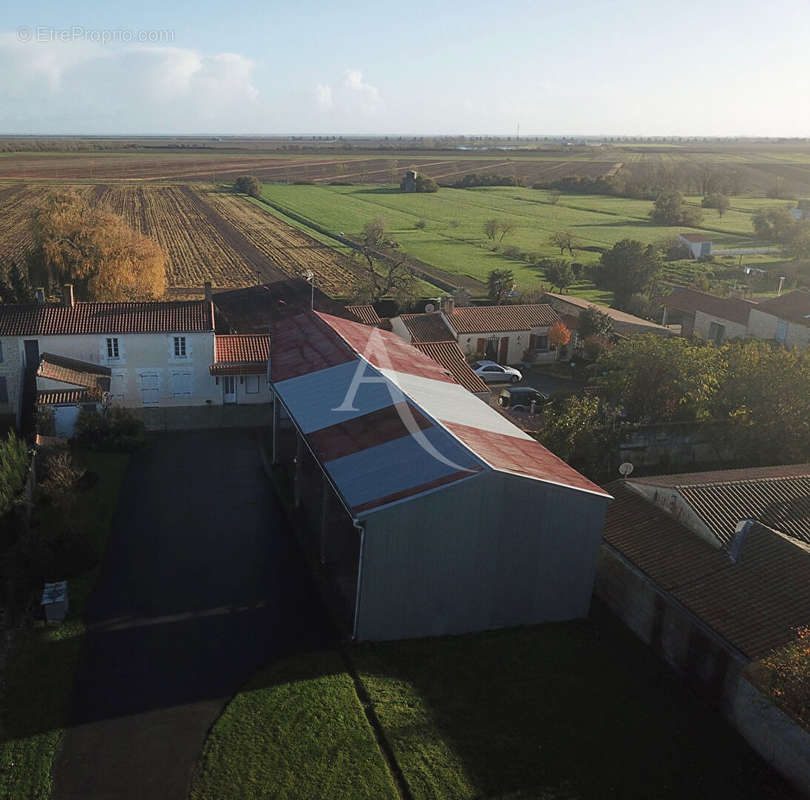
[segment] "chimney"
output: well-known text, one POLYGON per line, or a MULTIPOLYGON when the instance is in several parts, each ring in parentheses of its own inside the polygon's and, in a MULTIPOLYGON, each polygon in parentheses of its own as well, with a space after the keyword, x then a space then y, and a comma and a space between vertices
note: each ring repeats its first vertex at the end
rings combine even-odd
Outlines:
POLYGON ((204 281, 204 296, 206 301, 212 301, 212 285, 211 281, 204 281))
POLYGON ((779 276, 779 282, 777 292, 777 296, 781 296, 785 279, 786 279, 785 276, 781 276, 780 278, 779 276))
POLYGON ((455 299, 450 296, 444 298, 443 309, 444 314, 449 317, 453 316, 455 305, 455 299))
POLYGON ((64 284, 62 288, 63 301, 63 305, 69 308, 73 308, 75 305, 73 286, 72 284, 64 284))
POLYGON ((45 304, 45 291, 44 287, 37 287, 35 290, 35 297, 37 304, 45 304))

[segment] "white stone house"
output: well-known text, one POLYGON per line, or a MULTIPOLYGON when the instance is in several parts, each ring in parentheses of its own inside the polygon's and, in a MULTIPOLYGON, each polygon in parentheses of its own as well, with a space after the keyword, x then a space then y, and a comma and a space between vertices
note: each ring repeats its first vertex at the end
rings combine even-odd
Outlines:
POLYGON ((452 298, 447 298, 441 310, 423 314, 403 314, 390 320, 392 331, 409 343, 455 341, 465 356, 478 354, 502 364, 514 364, 522 362, 526 354, 531 354, 536 361, 556 361, 558 353, 549 342, 549 329, 562 319, 549 304, 456 307, 452 298))
POLYGON ((794 347, 805 348, 810 346, 810 292, 799 290, 760 302, 752 307, 748 322, 748 336, 766 339, 773 339, 790 348, 794 347))
MULTIPOLYGON (((80 404, 91 402, 87 395, 88 385, 54 380, 40 368, 43 353, 62 361, 70 360, 76 369, 72 379, 83 372, 85 380, 95 367, 103 369, 107 387, 103 389, 103 402, 149 413, 146 409, 165 409, 165 424, 181 423, 187 408, 233 404, 269 403, 272 399, 266 380, 268 337, 240 337, 241 347, 235 345, 231 337, 216 337, 212 300, 161 302, 127 302, 119 303, 75 302, 71 286, 65 286, 63 304, 0 305, 0 415, 14 416, 19 427, 26 403, 33 407, 36 391, 70 391, 76 415, 80 404)), ((63 394, 60 405, 67 405, 68 396, 63 394)), ((61 411, 59 416, 68 417, 71 412, 61 411)))

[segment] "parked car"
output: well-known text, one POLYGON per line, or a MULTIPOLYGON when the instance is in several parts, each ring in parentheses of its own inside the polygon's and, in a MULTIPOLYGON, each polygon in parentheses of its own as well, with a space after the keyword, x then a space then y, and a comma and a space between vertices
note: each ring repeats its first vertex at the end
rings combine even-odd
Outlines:
POLYGON ((498 403, 501 407, 514 411, 532 411, 532 402, 537 410, 549 400, 548 395, 531 387, 525 386, 521 387, 506 388, 502 389, 498 398, 498 403))
POLYGON ((512 367, 500 365, 493 361, 485 360, 481 360, 472 364, 472 369, 486 382, 510 382, 515 383, 520 381, 523 377, 520 371, 512 367))

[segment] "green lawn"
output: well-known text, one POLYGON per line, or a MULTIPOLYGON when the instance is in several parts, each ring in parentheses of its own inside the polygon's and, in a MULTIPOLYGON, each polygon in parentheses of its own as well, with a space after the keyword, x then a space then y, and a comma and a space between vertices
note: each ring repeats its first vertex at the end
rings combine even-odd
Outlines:
POLYGON ((341 658, 336 652, 322 652, 297 657, 259 672, 232 701, 215 725, 206 743, 199 768, 192 785, 191 800, 224 800, 334 798, 379 800, 396 799, 397 793, 341 658))
MULTIPOLYGON (((74 678, 82 653, 85 631, 82 615, 101 566, 69 582, 70 616, 60 627, 40 627, 19 632, 3 672, 3 693, 0 699, 0 798, 19 800, 45 800, 51 796, 51 765, 60 745, 68 714, 74 678)), ((98 553, 103 555, 107 537, 128 461, 126 454, 83 453, 76 459, 99 476, 98 484, 80 496, 77 513, 79 529, 86 531, 98 553)))
POLYGON ((690 798, 785 798, 794 796, 722 720, 684 689, 678 679, 643 645, 604 612, 598 611, 592 620, 471 636, 360 647, 356 654, 357 666, 415 798, 567 798, 675 799, 690 798))
MULTIPOLYGON (((448 272, 468 275, 484 282, 491 269, 507 266, 514 270, 520 287, 532 287, 546 280, 544 272, 521 258, 512 258, 491 249, 493 243, 482 233, 485 220, 495 217, 514 222, 515 230, 501 243, 501 247, 512 245, 520 251, 547 257, 560 256, 559 251, 548 243, 549 235, 558 230, 571 230, 583 246, 608 247, 623 238, 633 238, 649 244, 692 229, 651 225, 648 214, 653 204, 647 201, 591 195, 564 195, 554 204, 547 191, 515 187, 492 187, 463 190, 443 188, 435 194, 402 194, 395 187, 343 186, 321 186, 265 184, 262 196, 283 212, 289 212, 332 233, 342 232, 356 237, 368 221, 382 215, 391 234, 410 255, 448 272), (421 231, 414 225, 420 219, 427 223, 421 231)), ((722 218, 707 209, 701 231, 711 234, 716 247, 742 247, 754 245, 750 212, 745 209, 728 211, 722 218)), ((592 284, 584 282, 573 286, 570 292, 604 302, 610 296, 595 290, 592 284)), ((586 264, 598 261, 599 253, 577 250, 576 260, 586 264)), ((696 268, 683 266, 689 280, 696 268)))
MULTIPOLYGON (((459 800, 478 798, 542 798, 546 800, 727 798, 737 800, 795 797, 716 713, 687 691, 675 675, 604 610, 597 608, 591 620, 459 637, 356 646, 349 652, 414 799, 459 800)), ((192 790, 192 800, 226 800, 240 798, 395 797, 394 789, 348 674, 336 653, 320 653, 294 659, 259 673, 231 703, 210 734, 192 790)))

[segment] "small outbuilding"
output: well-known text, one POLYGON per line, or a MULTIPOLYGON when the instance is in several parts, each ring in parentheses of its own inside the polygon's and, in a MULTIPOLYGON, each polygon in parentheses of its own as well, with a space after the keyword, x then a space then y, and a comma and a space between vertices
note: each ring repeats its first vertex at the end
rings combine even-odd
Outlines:
POLYGON ((270 378, 274 393, 273 460, 289 477, 304 547, 332 592, 337 613, 356 640, 385 640, 451 634, 583 617, 588 613, 608 494, 574 470, 456 381, 449 371, 394 334, 323 313, 309 312, 279 320, 271 331, 270 378))
POLYGON ((689 250, 694 259, 698 259, 705 258, 711 255, 712 245, 712 240, 704 234, 692 233, 679 234, 678 242, 689 250))

